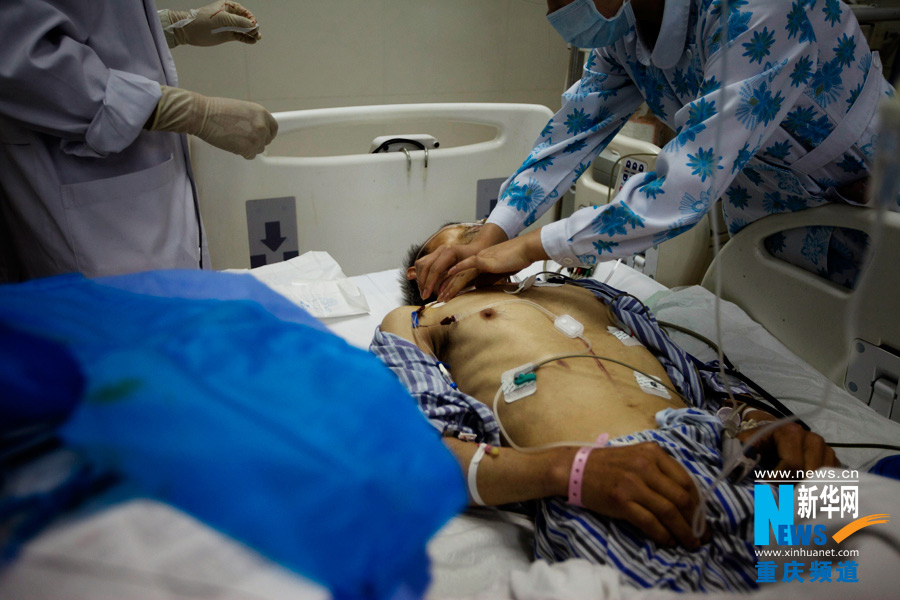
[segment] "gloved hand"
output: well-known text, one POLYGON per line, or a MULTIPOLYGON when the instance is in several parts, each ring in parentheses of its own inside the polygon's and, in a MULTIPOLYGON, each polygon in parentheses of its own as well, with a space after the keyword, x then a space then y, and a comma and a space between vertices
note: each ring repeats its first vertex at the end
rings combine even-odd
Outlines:
POLYGON ((277 134, 278 125, 273 116, 261 105, 250 102, 223 98, 209 97, 179 88, 161 86, 162 95, 148 129, 192 134, 217 147, 250 159, 261 153, 277 134))
POLYGON ((174 39, 176 45, 212 46, 231 41, 239 41, 250 44, 256 43, 261 37, 258 24, 253 14, 237 2, 222 0, 218 0, 202 8, 188 11, 169 11, 170 26, 164 28, 174 39), (228 29, 220 30, 224 28, 237 28, 238 31, 228 29))

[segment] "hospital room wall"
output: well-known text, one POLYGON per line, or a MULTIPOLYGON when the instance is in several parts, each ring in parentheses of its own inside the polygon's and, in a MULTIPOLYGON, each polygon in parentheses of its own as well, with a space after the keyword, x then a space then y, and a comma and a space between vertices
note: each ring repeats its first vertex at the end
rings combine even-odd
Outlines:
MULTIPOLYGON (((568 53, 566 45, 547 23, 545 0, 241 0, 255 14, 261 25, 262 41, 256 45, 228 44, 212 48, 177 48, 173 51, 181 86, 204 94, 252 100, 274 111, 357 105, 435 102, 519 102, 543 104, 557 110, 567 69, 568 53)), ((157 0, 158 8, 185 8, 184 0, 157 0)))

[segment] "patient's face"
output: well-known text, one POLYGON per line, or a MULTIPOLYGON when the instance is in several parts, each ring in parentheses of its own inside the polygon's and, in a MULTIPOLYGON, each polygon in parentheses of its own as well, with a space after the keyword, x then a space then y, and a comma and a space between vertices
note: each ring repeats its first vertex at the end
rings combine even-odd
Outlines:
MULTIPOLYGON (((414 262, 418 261, 422 257, 427 255, 443 245, 460 245, 469 244, 482 227, 484 223, 458 223, 444 226, 427 239, 418 253, 414 262)), ((407 279, 415 279, 415 266, 410 266, 406 271, 407 279)))
POLYGON ((453 245, 461 245, 468 244, 482 227, 482 223, 460 223, 462 224, 448 225, 438 230, 424 245, 420 257, 432 252, 439 247, 446 244, 453 245))

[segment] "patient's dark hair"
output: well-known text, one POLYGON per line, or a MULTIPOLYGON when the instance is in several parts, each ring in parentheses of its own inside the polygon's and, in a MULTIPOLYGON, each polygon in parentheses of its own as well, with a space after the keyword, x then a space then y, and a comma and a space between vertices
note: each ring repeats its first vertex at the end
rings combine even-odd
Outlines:
POLYGON ((427 302, 420 296, 417 279, 408 280, 406 277, 406 272, 410 267, 414 266, 417 256, 424 246, 424 242, 411 245, 408 250, 402 269, 399 275, 399 281, 401 285, 404 303, 405 305, 424 306, 427 302))
MULTIPOLYGON (((408 249, 399 278, 402 290, 403 298, 405 305, 423 306, 436 298, 436 294, 431 298, 426 300, 421 297, 416 279, 410 280, 406 280, 406 272, 409 268, 414 266, 417 257, 431 236, 425 242, 414 244, 408 249)), ((439 227, 435 232, 446 227, 459 224, 459 221, 448 221, 439 227)))

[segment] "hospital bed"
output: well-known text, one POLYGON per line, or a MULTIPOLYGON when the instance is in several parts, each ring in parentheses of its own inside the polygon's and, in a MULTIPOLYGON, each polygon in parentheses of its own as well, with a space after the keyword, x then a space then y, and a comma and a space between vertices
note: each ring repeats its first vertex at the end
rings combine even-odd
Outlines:
MULTIPOLYGON (((327 590, 270 562, 171 507, 147 500, 138 500, 84 516, 47 531, 29 544, 17 565, 0 575, 0 596, 9 600, 51 598, 91 599, 106 598, 188 599, 197 597, 286 600, 326 599, 327 590)), ((527 521, 513 514, 484 509, 465 513, 451 520, 429 544, 433 579, 428 598, 645 598, 644 593, 619 587, 613 569, 574 561, 550 566, 531 562, 531 529, 527 521)), ((735 364, 801 415, 820 399, 824 386, 831 386, 831 406, 824 414, 806 420, 829 440, 900 442, 900 425, 880 416, 818 373, 733 303, 723 304, 724 349, 735 364)), ((626 265, 602 264, 596 276, 639 297, 654 309, 659 319, 686 326, 714 340, 716 330, 710 317, 716 302, 710 291, 698 286, 673 291, 626 265)), ((355 345, 365 348, 382 316, 401 303, 396 268, 350 277, 367 298, 370 314, 328 321, 329 328, 355 345)), ((870 500, 881 499, 872 510, 897 514, 899 486, 862 480, 861 487, 870 500)), ((890 452, 873 450, 838 450, 839 455, 847 464, 864 468, 890 452)), ((673 331, 674 340, 702 359, 714 358, 709 349, 695 339, 673 331)), ((896 563, 900 530, 878 532, 896 546, 887 555, 896 563)), ((803 592, 821 594, 819 587, 791 588, 792 598, 803 592)), ((865 597, 862 585, 855 591, 865 597)), ((878 580, 887 581, 887 571, 878 580)))
MULTIPOLYGON (((829 207, 800 214, 771 217, 747 228, 721 251, 701 285, 672 289, 624 264, 602 263, 593 276, 634 295, 650 306, 659 320, 681 326, 713 340, 721 338, 724 351, 738 368, 782 401, 828 441, 900 444, 900 402, 893 411, 893 421, 869 406, 875 380, 858 384, 869 393, 855 396, 843 386, 842 368, 862 339, 871 347, 898 347, 897 303, 900 274, 892 264, 900 237, 900 214, 887 214, 881 252, 856 293, 826 282, 807 272, 771 258, 763 248, 763 240, 772 233, 803 225, 839 225, 870 231, 875 212, 852 207, 829 207), (849 332, 843 327, 849 307, 855 310, 857 301, 863 313, 849 332), (722 303, 713 294, 716 272, 722 279, 722 303), (711 315, 721 310, 721 337, 711 315), (828 405, 824 411, 814 412, 828 390, 828 405), (823 373, 830 365, 834 381, 823 373), (822 347, 826 344, 837 346, 829 351, 822 347)), ((434 577, 430 598, 619 598, 667 596, 660 593, 642 593, 619 587, 614 569, 574 561, 550 566, 531 562, 531 525, 518 515, 490 509, 473 509, 451 521, 432 541, 429 547, 434 577)), ((354 278, 378 307, 394 307, 401 303, 396 269, 354 278)), ((894 513, 900 509, 900 484, 891 480, 868 479, 864 472, 859 488, 868 492, 872 512, 894 513)), ((380 322, 381 314, 371 314, 358 320, 330 324, 332 330, 355 343, 362 343, 380 322)), ((897 450, 840 448, 836 453, 845 464, 863 471, 897 450)), ((712 360, 717 356, 705 343, 675 330, 669 333, 677 343, 702 360, 712 360)), ((877 534, 890 542, 881 550, 889 565, 899 560, 900 525, 877 534)), ((776 587, 760 593, 760 597, 821 597, 822 589, 801 586, 779 591, 776 587)), ((878 575, 880 588, 859 586, 860 597, 888 597, 889 577, 874 565, 866 572, 878 575)))
MULTIPOLYGON (((441 119, 486 123, 500 132, 459 149, 443 148, 431 151, 426 175, 423 152, 337 157, 262 157, 252 161, 229 162, 229 158, 195 145, 194 158, 212 251, 230 235, 239 249, 221 267, 248 267, 250 252, 246 201, 311 192, 294 218, 311 217, 329 233, 298 242, 299 249, 330 250, 368 302, 368 314, 326 320, 328 328, 354 345, 365 348, 382 317, 401 303, 397 266, 405 245, 424 238, 446 220, 474 218, 476 179, 501 177, 516 167, 549 114, 545 109, 525 109, 532 117, 508 117, 463 105, 459 113, 443 104, 433 110, 441 119), (339 218, 384 184, 383 206, 374 207, 349 230, 339 218), (453 199, 421 201, 406 188, 428 188, 441 172, 441 182, 457 180, 453 199), (479 154, 478 165, 487 165, 486 145, 509 155, 467 177, 464 147, 479 154), (442 172, 445 151, 448 161, 460 154, 454 175, 442 172), (371 237, 392 219, 391 239, 371 237), (517 127, 532 129, 507 146, 517 127), (442 215, 437 207, 454 202, 461 205, 442 215), (319 188, 315 178, 319 172, 328 180, 319 188), (363 256, 358 248, 372 247, 371 256, 363 256), (210 168, 217 159, 228 168, 210 168), (338 215, 319 213, 330 206, 338 215)), ((708 289, 715 285, 709 274, 703 285, 675 289, 626 265, 601 264, 593 276, 646 301, 659 318, 722 341, 723 349, 736 365, 832 441, 900 441, 900 424, 879 414, 836 384, 840 354, 851 347, 838 337, 803 343, 822 320, 786 316, 784 303, 797 296, 830 306, 835 320, 848 305, 846 294, 814 281, 795 268, 771 264, 760 243, 768 233, 799 225, 798 215, 776 216, 747 228, 718 257, 724 302, 719 303, 708 289), (831 403, 826 411, 806 416, 828 389, 831 403), (721 309, 721 336, 711 315, 721 309), (827 342, 837 347, 828 355, 817 354, 827 342), (763 302, 768 294, 780 296, 782 302, 763 302)), ((328 591, 273 564, 174 509, 149 501, 133 501, 95 513, 90 511, 46 531, 28 545, 17 565, 0 574, 0 598, 256 598, 291 599, 328 598, 328 591)), ((451 520, 428 545, 433 567, 429 598, 593 598, 648 597, 647 593, 620 588, 613 569, 574 561, 551 566, 531 563, 530 525, 514 515, 492 510, 470 511, 451 520)), ((875 346, 897 344, 896 305, 898 272, 890 263, 900 241, 900 222, 895 215, 887 219, 884 240, 890 250, 860 292, 875 298, 859 302, 871 312, 855 334, 875 346)), ((900 489, 889 481, 866 481, 879 512, 899 514, 900 489)), ((860 209, 804 212, 802 224, 852 221, 863 229, 872 225, 860 209)), ((293 113, 277 117, 312 123, 370 120, 355 110, 339 109, 314 115, 293 113)), ((837 452, 847 465, 864 469, 891 452, 873 449, 842 449, 837 452)), ((714 358, 711 349, 694 338, 673 331, 672 339, 703 360, 714 358)), ((886 555, 896 564, 900 540, 899 519, 879 532, 895 548, 886 555)), ((378 134, 423 133, 422 129, 393 129, 397 113, 385 108, 389 128, 378 134)), ((791 587, 791 597, 825 593, 821 586, 791 587)), ((895 570, 878 573, 879 581, 897 586, 895 570)), ((421 106, 415 118, 428 119, 428 107, 421 106)), ((853 589, 861 595, 867 583, 853 589)))

